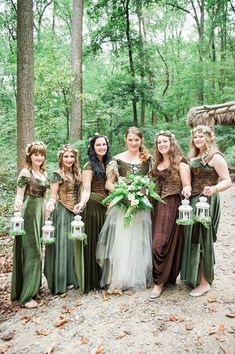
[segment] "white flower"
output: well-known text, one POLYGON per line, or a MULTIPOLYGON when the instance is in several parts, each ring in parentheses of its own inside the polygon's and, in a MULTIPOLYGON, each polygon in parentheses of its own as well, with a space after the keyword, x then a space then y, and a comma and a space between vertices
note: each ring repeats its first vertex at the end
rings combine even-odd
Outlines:
POLYGON ((145 178, 141 178, 141 183, 146 184, 144 183, 148 182, 145 178))
POLYGON ((135 190, 135 187, 131 185, 129 187, 128 185, 128 190, 132 191, 135 190))
POLYGON ((129 193, 127 198, 129 198, 127 199, 131 201, 131 202, 135 200, 135 196, 133 194, 129 193))
POLYGON ((140 191, 136 193, 138 194, 137 195, 141 196, 145 195, 140 191))
POLYGON ((135 184, 136 183, 141 180, 141 177, 140 176, 136 176, 134 179, 135 184))
POLYGON ((135 199, 131 201, 131 206, 134 207, 138 205, 139 203, 139 201, 135 199))

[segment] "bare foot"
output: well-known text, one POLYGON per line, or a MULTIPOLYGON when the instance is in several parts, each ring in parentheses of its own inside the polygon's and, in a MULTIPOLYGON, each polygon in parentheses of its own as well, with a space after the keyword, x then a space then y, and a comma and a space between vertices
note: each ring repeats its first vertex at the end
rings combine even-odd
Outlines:
POLYGON ((24 304, 24 308, 25 307, 29 309, 37 308, 39 306, 37 302, 36 301, 32 299, 32 300, 29 301, 24 304))

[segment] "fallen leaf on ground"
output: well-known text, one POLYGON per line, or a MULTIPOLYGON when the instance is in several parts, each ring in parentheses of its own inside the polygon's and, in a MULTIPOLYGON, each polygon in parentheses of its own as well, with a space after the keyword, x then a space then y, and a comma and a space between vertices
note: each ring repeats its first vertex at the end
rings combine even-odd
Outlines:
POLYGON ((189 322, 185 324, 186 331, 187 330, 189 331, 193 329, 193 325, 192 322, 189 322))
POLYGON ((87 337, 83 336, 80 338, 81 344, 88 344, 89 340, 87 337))
POLYGON ((122 296, 123 294, 122 290, 120 289, 114 289, 112 293, 112 294, 117 295, 118 295, 122 296))
POLYGON ((3 333, 3 335, 1 337, 2 340, 7 341, 11 340, 15 334, 15 332, 5 332, 7 333, 3 333))
POLYGON ((207 300, 209 303, 216 302, 217 302, 217 298, 214 296, 208 296, 207 300))
POLYGON ((198 346, 202 346, 203 344, 203 338, 200 336, 198 336, 196 340, 196 343, 198 346))
POLYGON ((226 316, 230 318, 235 318, 235 312, 229 312, 231 313, 227 313, 226 316))
POLYGON ((232 327, 226 331, 228 331, 228 333, 235 333, 235 328, 232 327))
POLYGON ((39 335, 46 336, 50 333, 49 332, 47 329, 40 328, 42 329, 37 329, 35 332, 39 335))
POLYGON ((73 313, 73 309, 70 307, 66 305, 64 305, 63 308, 62 313, 68 313, 72 314, 73 313))
POLYGON ((64 298, 67 297, 67 293, 64 293, 60 295, 60 298, 64 298))
POLYGON ((118 339, 120 339, 124 337, 128 334, 130 334, 126 331, 121 331, 121 333, 120 331, 116 337, 118 339))
POLYGON ((23 324, 25 324, 32 319, 31 318, 31 317, 26 315, 21 318, 23 324))
POLYGON ((176 322, 177 321, 181 322, 184 321, 184 317, 183 317, 180 315, 173 315, 169 317, 168 320, 171 321, 176 322))
POLYGON ((215 336, 216 340, 220 341, 221 342, 225 341, 227 339, 225 335, 224 334, 216 333, 215 336))
POLYGON ((31 321, 34 323, 39 324, 40 324, 41 320, 41 318, 39 317, 32 317, 31 321))
POLYGON ((104 351, 104 347, 103 344, 98 345, 97 347, 92 350, 91 354, 99 354, 103 352, 104 351))
POLYGON ((108 294, 107 290, 103 290, 102 293, 102 297, 104 301, 108 301, 110 298, 108 294))
POLYGON ((77 306, 81 306, 82 304, 83 303, 79 300, 78 301, 77 300, 75 304, 76 308, 77 306))
POLYGON ((220 331, 224 331, 225 328, 224 325, 220 325, 218 329, 220 331))
POLYGON ((208 335, 211 335, 217 333, 217 328, 215 327, 212 328, 208 330, 208 335))
POLYGON ((69 319, 65 318, 62 318, 62 319, 58 321, 55 323, 55 327, 62 328, 64 328, 65 324, 69 322, 69 319))
POLYGON ((11 345, 5 343, 2 345, 0 345, 0 353, 2 354, 6 352, 10 349, 11 345))
POLYGON ((209 312, 217 312, 217 308, 214 306, 209 306, 206 311, 209 312))

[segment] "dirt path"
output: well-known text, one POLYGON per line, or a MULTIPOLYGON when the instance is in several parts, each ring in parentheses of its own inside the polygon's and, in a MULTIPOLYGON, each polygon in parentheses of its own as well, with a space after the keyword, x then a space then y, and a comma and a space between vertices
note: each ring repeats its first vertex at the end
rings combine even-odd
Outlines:
POLYGON ((66 354, 75 353, 132 353, 136 354, 169 353, 223 353, 230 354, 235 353, 235 256, 235 184, 231 189, 222 194, 222 216, 216 248, 216 259, 215 280, 211 291, 206 295, 200 298, 192 298, 188 295, 189 290, 180 280, 176 287, 168 287, 157 301, 149 302, 148 297, 150 290, 125 293, 121 296, 117 295, 111 297, 106 301, 102 298, 102 294, 97 292, 82 296, 79 291, 72 290, 64 297, 52 296, 48 293, 44 284, 42 295, 42 304, 38 309, 30 310, 22 308, 12 308, 16 312, 0 325, 0 353, 31 353, 35 354, 50 353, 62 353, 66 354))

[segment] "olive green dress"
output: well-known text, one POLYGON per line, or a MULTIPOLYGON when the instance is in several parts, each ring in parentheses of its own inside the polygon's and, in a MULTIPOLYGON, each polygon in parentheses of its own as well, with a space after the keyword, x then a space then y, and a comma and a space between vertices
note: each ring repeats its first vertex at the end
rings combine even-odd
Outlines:
MULTIPOLYGON (((195 287, 200 283, 199 275, 200 265, 202 265, 205 278, 211 284, 214 279, 214 266, 215 262, 214 247, 213 243, 216 241, 216 237, 220 216, 220 203, 219 194, 217 193, 209 197, 207 201, 210 205, 210 209, 211 223, 208 229, 198 222, 190 226, 185 226, 183 251, 181 273, 181 279, 195 287)), ((208 166, 209 161, 205 164, 200 157, 190 162, 190 166, 192 174, 192 193, 191 204, 194 214, 196 209, 195 204, 199 201, 199 197, 205 186, 212 186, 217 184, 219 177, 213 167, 208 166)))
POLYGON ((13 251, 13 265, 11 291, 11 300, 18 300, 23 304, 33 299, 38 293, 41 283, 41 273, 42 259, 41 242, 42 228, 44 220, 44 197, 46 190, 46 182, 35 178, 30 171, 30 177, 22 176, 18 178, 17 185, 22 188, 22 187, 26 186, 23 204, 22 213, 24 220, 24 229, 27 235, 21 236, 15 236, 13 251))
MULTIPOLYGON (((101 274, 101 270, 96 261, 96 248, 99 234, 105 220, 106 206, 102 204, 102 200, 107 196, 107 191, 105 190, 105 186, 106 178, 93 174, 91 185, 91 194, 84 211, 82 214, 82 218, 85 224, 85 232, 87 236, 87 244, 84 248, 84 255, 85 277, 85 292, 95 289, 99 289, 99 286, 101 274)), ((77 247, 79 247, 79 241, 75 241, 75 263, 77 263, 77 257, 79 263, 79 253, 77 256, 77 247)), ((92 170, 90 162, 87 162, 84 167, 84 170, 92 170)))
POLYGON ((67 291, 67 287, 70 286, 79 287, 82 291, 84 288, 84 257, 83 242, 79 242, 78 253, 79 251, 79 259, 76 264, 77 268, 77 272, 75 272, 74 251, 74 242, 68 238, 68 235, 71 231, 71 223, 74 219, 74 214, 72 211, 74 207, 79 201, 81 182, 76 178, 72 179, 65 175, 61 170, 58 170, 52 174, 51 183, 59 182, 58 199, 52 216, 53 224, 55 228, 55 243, 50 245, 46 245, 44 272, 48 282, 48 286, 52 294, 63 293, 67 291))

